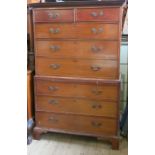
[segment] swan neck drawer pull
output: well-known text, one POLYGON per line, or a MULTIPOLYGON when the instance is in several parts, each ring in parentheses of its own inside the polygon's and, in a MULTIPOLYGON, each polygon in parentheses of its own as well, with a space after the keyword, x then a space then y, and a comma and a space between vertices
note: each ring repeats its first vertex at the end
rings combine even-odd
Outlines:
POLYGON ((93 12, 92 11, 91 16, 96 17, 99 15, 95 12, 93 12))
POLYGON ((60 15, 61 14, 57 13, 51 12, 53 13, 48 13, 49 18, 55 19, 59 17, 60 15))
POLYGON ((48 121, 52 122, 53 123, 57 123, 58 121, 59 120, 54 117, 49 117, 48 121))
POLYGON ((101 67, 96 65, 92 65, 91 68, 91 70, 95 71, 99 71, 101 68, 101 67))
POLYGON ((61 65, 59 64, 50 64, 50 67, 53 69, 59 69, 61 65))
POLYGON ((51 47, 50 45, 50 49, 55 52, 60 50, 60 46, 54 45, 52 45, 51 47))
POLYGON ((91 123, 93 127, 101 127, 103 125, 101 124, 103 123, 99 122, 92 121, 91 123))
POLYGON ((91 31, 92 33, 97 34, 102 33, 104 31, 103 28, 97 28, 99 29, 95 28, 92 28, 91 31))
POLYGON ((94 89, 93 88, 91 92, 96 95, 99 95, 103 93, 101 90, 94 89))
POLYGON ((93 103, 92 106, 93 109, 101 109, 102 107, 102 105, 101 104, 93 103))
POLYGON ((53 34, 56 34, 60 33, 60 29, 59 28, 55 28, 54 30, 54 28, 50 28, 49 31, 49 32, 53 34))
POLYGON ((100 13, 95 12, 91 12, 91 16, 93 17, 97 17, 102 16, 104 15, 103 11, 98 12, 100 13))
POLYGON ((92 28, 91 30, 95 35, 97 33, 97 29, 96 28, 92 28))
POLYGON ((54 105, 58 104, 59 103, 58 100, 56 100, 52 99, 54 100, 49 100, 49 102, 47 103, 54 105))
POLYGON ((53 91, 57 91, 59 88, 55 86, 50 86, 49 85, 48 90, 53 91))
POLYGON ((96 53, 97 52, 101 51, 101 48, 100 48, 96 46, 92 46, 91 51, 96 53))

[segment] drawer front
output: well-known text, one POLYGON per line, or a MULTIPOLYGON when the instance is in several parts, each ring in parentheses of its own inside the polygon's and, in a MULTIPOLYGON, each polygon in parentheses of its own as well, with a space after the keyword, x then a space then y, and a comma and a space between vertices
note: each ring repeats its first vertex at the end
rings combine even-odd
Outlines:
POLYGON ((118 57, 118 46, 119 46, 117 41, 36 41, 35 48, 36 46, 36 55, 38 56, 42 56, 50 58, 79 58, 90 59, 88 58, 95 59, 117 59, 118 57))
POLYGON ((35 34, 35 38, 75 38, 75 29, 74 24, 70 23, 71 24, 62 24, 59 23, 55 24, 35 24, 35 28, 34 30, 35 34))
POLYGON ((83 23, 75 25, 76 29, 76 36, 77 38, 92 39, 103 39, 107 40, 105 39, 112 40, 117 40, 119 36, 119 29, 118 24, 111 24, 95 23, 83 23))
POLYGON ((118 94, 119 96, 118 86, 116 85, 101 85, 91 84, 73 83, 55 82, 44 80, 37 80, 36 78, 35 82, 36 88, 36 95, 42 94, 43 95, 55 96, 70 97, 76 97, 85 99, 89 98, 90 99, 105 100, 114 101, 118 101, 118 94))
POLYGON ((38 57, 36 59, 36 73, 37 75, 52 76, 61 76, 80 77, 92 77, 96 78, 113 79, 117 79, 118 77, 117 61, 111 60, 96 60, 70 59, 50 59, 38 57))
POLYGON ((79 39, 102 39, 117 40, 119 36, 119 29, 118 24, 112 24, 94 23, 81 23, 79 24, 35 24, 35 30, 34 28, 35 34, 35 38, 62 38, 79 39))
POLYGON ((42 9, 40 10, 34 10, 34 22, 73 22, 74 20, 74 11, 71 9, 63 10, 59 10, 45 9, 47 10, 42 9))
POLYGON ((77 21, 118 21, 119 19, 120 13, 119 8, 91 8, 89 9, 77 9, 77 21))
POLYGON ((115 102, 111 102, 99 100, 91 100, 87 99, 71 98, 56 97, 42 96, 36 96, 36 110, 41 111, 66 113, 80 114, 87 115, 102 116, 116 118, 117 114, 117 103, 115 102))
POLYGON ((100 117, 92 117, 76 115, 68 115, 52 113, 38 112, 36 112, 36 125, 39 127, 56 129, 60 129, 68 131, 79 132, 102 135, 115 135, 117 130, 116 131, 116 126, 117 120, 100 117))

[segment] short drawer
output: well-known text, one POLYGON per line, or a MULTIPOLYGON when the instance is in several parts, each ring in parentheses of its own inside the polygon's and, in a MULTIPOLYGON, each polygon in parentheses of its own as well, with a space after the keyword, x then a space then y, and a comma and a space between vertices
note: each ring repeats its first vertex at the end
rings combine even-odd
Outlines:
POLYGON ((35 38, 49 38, 70 39, 89 39, 112 40, 118 40, 119 36, 119 28, 118 24, 112 24, 94 23, 90 23, 68 24, 62 24, 58 23, 60 24, 35 24, 34 33, 35 31, 35 38))
POLYGON ((77 21, 118 21, 120 16, 120 13, 119 8, 80 8, 82 9, 77 9, 77 21))
POLYGON ((36 123, 37 127, 41 127, 49 129, 56 129, 73 132, 78 132, 102 135, 115 135, 117 131, 117 120, 115 119, 111 119, 100 117, 83 116, 79 115, 69 115, 53 113, 37 112, 36 113, 36 123))
POLYGON ((83 59, 52 59, 37 57, 36 60, 36 74, 38 75, 49 76, 53 76, 80 77, 92 77, 96 78, 113 79, 117 79, 119 78, 118 69, 118 65, 117 61, 113 60, 99 60, 91 59, 93 60, 83 59))
POLYGON ((119 85, 117 84, 98 84, 97 80, 95 83, 82 83, 81 79, 80 81, 71 82, 70 79, 68 79, 64 81, 59 81, 59 77, 53 79, 52 76, 50 79, 44 78, 40 78, 42 79, 35 78, 35 89, 36 95, 46 95, 56 97, 75 97, 84 99, 99 100, 114 101, 118 101, 119 99, 119 85))
POLYGON ((119 46, 117 41, 66 41, 68 40, 62 41, 53 41, 55 40, 49 41, 37 40, 35 43, 35 51, 37 56, 41 56, 49 58, 74 58, 93 59, 117 59, 118 57, 118 46, 119 46))
POLYGON ((36 110, 39 111, 54 112, 70 114, 69 113, 77 114, 90 115, 99 116, 103 116, 107 117, 116 118, 117 116, 117 102, 114 102, 99 100, 81 99, 72 97, 72 98, 59 97, 55 97, 39 95, 37 96, 36 97, 36 102, 35 100, 36 110))
POLYGON ((54 9, 36 9, 38 10, 34 10, 33 15, 34 13, 34 22, 73 22, 74 20, 74 13, 73 9, 60 10, 54 9))
POLYGON ((41 23, 37 24, 39 23, 35 24, 34 30, 35 34, 35 38, 75 38, 75 28, 74 24, 70 23, 71 24, 61 24, 63 23, 59 24, 61 23, 54 24, 56 23, 50 24, 39 24, 41 23))

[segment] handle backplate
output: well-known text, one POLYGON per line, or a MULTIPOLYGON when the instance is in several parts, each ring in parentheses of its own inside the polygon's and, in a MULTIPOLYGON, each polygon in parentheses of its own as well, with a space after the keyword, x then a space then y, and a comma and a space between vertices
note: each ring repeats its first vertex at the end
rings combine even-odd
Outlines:
POLYGON ((102 27, 99 28, 92 28, 91 31, 93 34, 99 34, 105 31, 103 29, 102 27))
POLYGON ((60 29, 59 28, 55 28, 54 30, 54 28, 50 28, 49 31, 49 32, 53 34, 56 34, 60 33, 60 29))
POLYGON ((100 66, 96 65, 92 65, 91 68, 91 70, 96 71, 98 71, 102 68, 100 66))
POLYGON ((50 99, 48 103, 54 105, 58 104, 59 103, 58 100, 52 99, 51 101, 50 99))
POLYGON ((91 92, 96 95, 99 95, 103 93, 103 91, 99 90, 95 88, 94 90, 93 88, 91 92))
POLYGON ((51 45, 50 48, 51 50, 55 52, 60 50, 60 46, 55 45, 51 45))
POLYGON ((50 64, 50 66, 52 69, 56 69, 55 70, 60 68, 62 66, 59 64, 50 64))
POLYGON ((101 109, 102 107, 102 105, 98 103, 93 103, 92 106, 93 109, 101 109))
POLYGON ((102 16, 104 15, 103 11, 99 11, 101 12, 91 12, 91 16, 93 17, 97 17, 102 16))
POLYGON ((61 15, 59 13, 53 12, 49 12, 48 15, 49 18, 55 19, 59 17, 61 15))
POLYGON ((50 86, 49 85, 48 90, 53 91, 55 91, 59 89, 58 87, 54 86, 50 86))
POLYGON ((57 123, 58 121, 58 119, 54 117, 49 117, 48 121, 52 123, 57 123))

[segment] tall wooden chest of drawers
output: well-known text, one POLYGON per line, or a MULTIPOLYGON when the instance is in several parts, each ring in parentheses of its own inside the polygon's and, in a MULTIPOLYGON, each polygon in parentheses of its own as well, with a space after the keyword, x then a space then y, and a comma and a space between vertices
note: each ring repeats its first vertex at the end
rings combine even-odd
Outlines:
POLYGON ((95 2, 73 2, 36 4, 32 5, 33 24, 34 36, 35 58, 35 121, 36 125, 34 129, 34 137, 39 140, 41 133, 52 132, 57 132, 91 136, 101 139, 106 139, 110 141, 113 149, 118 149, 119 145, 119 138, 118 134, 119 124, 119 97, 120 91, 119 68, 119 58, 121 34, 121 30, 122 10, 121 6, 123 2, 121 1, 112 1, 111 3, 106 1, 95 2))

